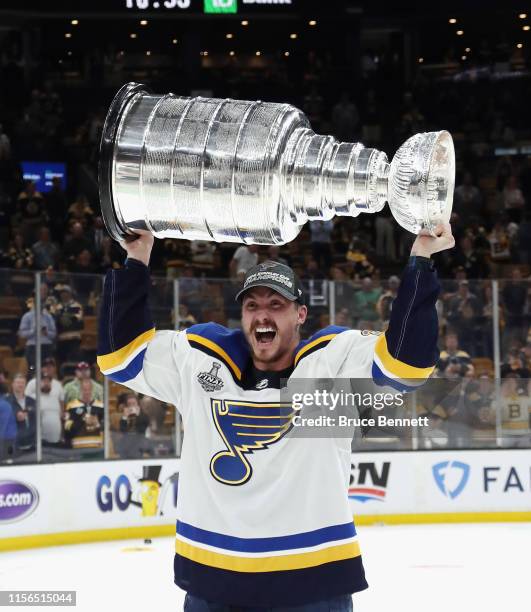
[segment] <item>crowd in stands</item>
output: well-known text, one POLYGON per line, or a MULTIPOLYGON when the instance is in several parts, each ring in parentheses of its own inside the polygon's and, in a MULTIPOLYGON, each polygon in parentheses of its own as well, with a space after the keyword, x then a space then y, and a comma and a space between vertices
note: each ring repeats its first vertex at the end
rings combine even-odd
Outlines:
MULTIPOLYGON (((317 131, 391 152, 414 132, 445 128, 451 131, 456 142, 458 169, 451 220, 457 248, 437 256, 437 268, 443 283, 438 305, 442 354, 437 375, 461 378, 460 408, 451 407, 452 400, 419 408, 432 415, 441 439, 453 446, 470 443, 474 430, 491 428, 493 415, 485 411, 494 375, 493 315, 496 308, 500 323, 501 374, 504 378, 501 393, 528 399, 527 381, 531 367, 531 155, 495 155, 496 149, 510 149, 531 138, 527 122, 530 79, 484 80, 429 79, 421 71, 407 87, 395 80, 391 59, 376 63, 364 55, 358 88, 342 93, 325 58, 309 53, 297 79, 285 68, 274 66, 254 85, 232 73, 226 88, 213 77, 213 95, 263 99, 264 90, 276 100, 288 100, 303 108, 317 131), (494 295, 492 278, 498 282, 494 295)), ((0 458, 33 449, 35 386, 34 374, 36 341, 40 336, 42 363, 41 398, 43 408, 42 439, 47 446, 68 449, 72 458, 85 451, 101 453, 104 432, 101 386, 85 373, 95 372, 95 325, 103 271, 123 265, 124 250, 107 235, 100 213, 96 189, 80 190, 79 168, 94 172, 105 110, 67 111, 60 85, 48 80, 0 95, 0 368, 7 399, 0 399, 0 458), (41 194, 30 180, 23 181, 20 163, 23 159, 68 159, 70 180, 67 189, 56 177, 49 191, 41 194), (41 330, 35 328, 35 276, 40 271, 41 330), (66 395, 70 377, 77 384, 75 393, 66 395)), ((310 316, 303 332, 306 336, 329 323, 378 331, 386 328, 399 279, 414 237, 400 228, 386 208, 382 213, 306 224, 297 239, 284 246, 261 247, 172 240, 156 240, 152 261, 154 281, 154 313, 159 327, 183 328, 209 319, 232 327, 239 326, 240 309, 233 299, 245 272, 258 261, 269 259, 290 264, 304 281, 309 296, 310 316), (173 279, 179 279, 179 308, 173 308, 173 279)), ((113 387, 110 424, 115 453, 121 456, 147 456, 168 451, 168 431, 174 422, 174 409, 113 387)), ((13 68, 4 56, 1 80, 13 68)))

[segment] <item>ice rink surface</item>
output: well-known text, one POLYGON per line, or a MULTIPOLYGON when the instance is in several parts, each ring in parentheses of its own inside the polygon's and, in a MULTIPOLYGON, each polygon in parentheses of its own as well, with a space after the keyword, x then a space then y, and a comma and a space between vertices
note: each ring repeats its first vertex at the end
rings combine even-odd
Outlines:
MULTIPOLYGON (((531 611, 530 577, 531 523, 512 523, 508 524, 477 524, 359 527, 359 531, 363 557, 370 589, 354 596, 354 612, 527 612, 531 611)), ((172 574, 173 538, 156 538, 148 546, 140 539, 0 553, 0 590, 77 590, 77 603, 76 611, 175 612, 181 610, 184 593, 174 586, 172 574)), ((45 608, 17 606, 17 610, 33 610, 45 608)))

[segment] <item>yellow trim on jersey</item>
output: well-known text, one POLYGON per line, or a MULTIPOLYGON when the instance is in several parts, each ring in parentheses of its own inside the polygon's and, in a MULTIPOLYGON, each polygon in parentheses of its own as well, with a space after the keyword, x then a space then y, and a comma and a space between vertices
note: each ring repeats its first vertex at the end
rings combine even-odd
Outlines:
POLYGON ((328 334, 310 342, 300 349, 296 355, 294 361, 294 365, 296 365, 302 356, 309 350, 319 344, 330 340, 337 336, 337 332, 332 334, 328 334))
POLYGON ((142 345, 152 340, 155 334, 155 327, 138 336, 132 341, 121 349, 105 355, 101 355, 97 357, 97 362, 102 372, 121 365, 132 354, 142 345))
POLYGON ((427 368, 421 368, 409 365, 393 357, 389 352, 385 334, 382 334, 378 339, 375 346, 375 353, 384 367, 389 373, 402 379, 424 379, 429 377, 435 368, 435 365, 427 368))
POLYGON ((176 553, 193 561, 205 565, 222 569, 241 572, 265 572, 293 570, 317 566, 327 563, 357 557, 361 554, 359 545, 357 541, 331 547, 316 551, 294 554, 252 558, 229 555, 199 548, 180 540, 176 540, 176 553))
POLYGON ((236 364, 230 357, 225 350, 211 340, 208 339, 196 334, 188 333, 187 338, 202 345, 218 354, 226 363, 231 369, 239 381, 242 375, 241 371, 236 364))

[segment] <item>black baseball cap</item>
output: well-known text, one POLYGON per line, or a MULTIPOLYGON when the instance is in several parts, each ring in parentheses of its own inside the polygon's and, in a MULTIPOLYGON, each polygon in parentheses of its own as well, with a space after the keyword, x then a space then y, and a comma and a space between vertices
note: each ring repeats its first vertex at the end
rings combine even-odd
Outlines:
POLYGON ((272 261, 266 261, 251 268, 246 274, 244 280, 242 289, 236 295, 236 301, 241 301, 245 292, 250 289, 256 287, 267 287, 277 292, 290 301, 298 301, 301 305, 305 303, 305 297, 303 288, 299 279, 291 268, 287 265, 272 261))

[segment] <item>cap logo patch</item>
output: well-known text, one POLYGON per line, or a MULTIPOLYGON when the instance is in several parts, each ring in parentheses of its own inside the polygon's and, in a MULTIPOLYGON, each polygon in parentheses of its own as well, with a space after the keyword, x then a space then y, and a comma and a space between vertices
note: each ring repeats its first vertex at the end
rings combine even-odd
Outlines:
POLYGON ((244 288, 248 286, 249 284, 262 281, 273 281, 282 284, 291 289, 293 288, 293 282, 286 276, 282 274, 275 272, 256 272, 248 277, 245 281, 244 288))

